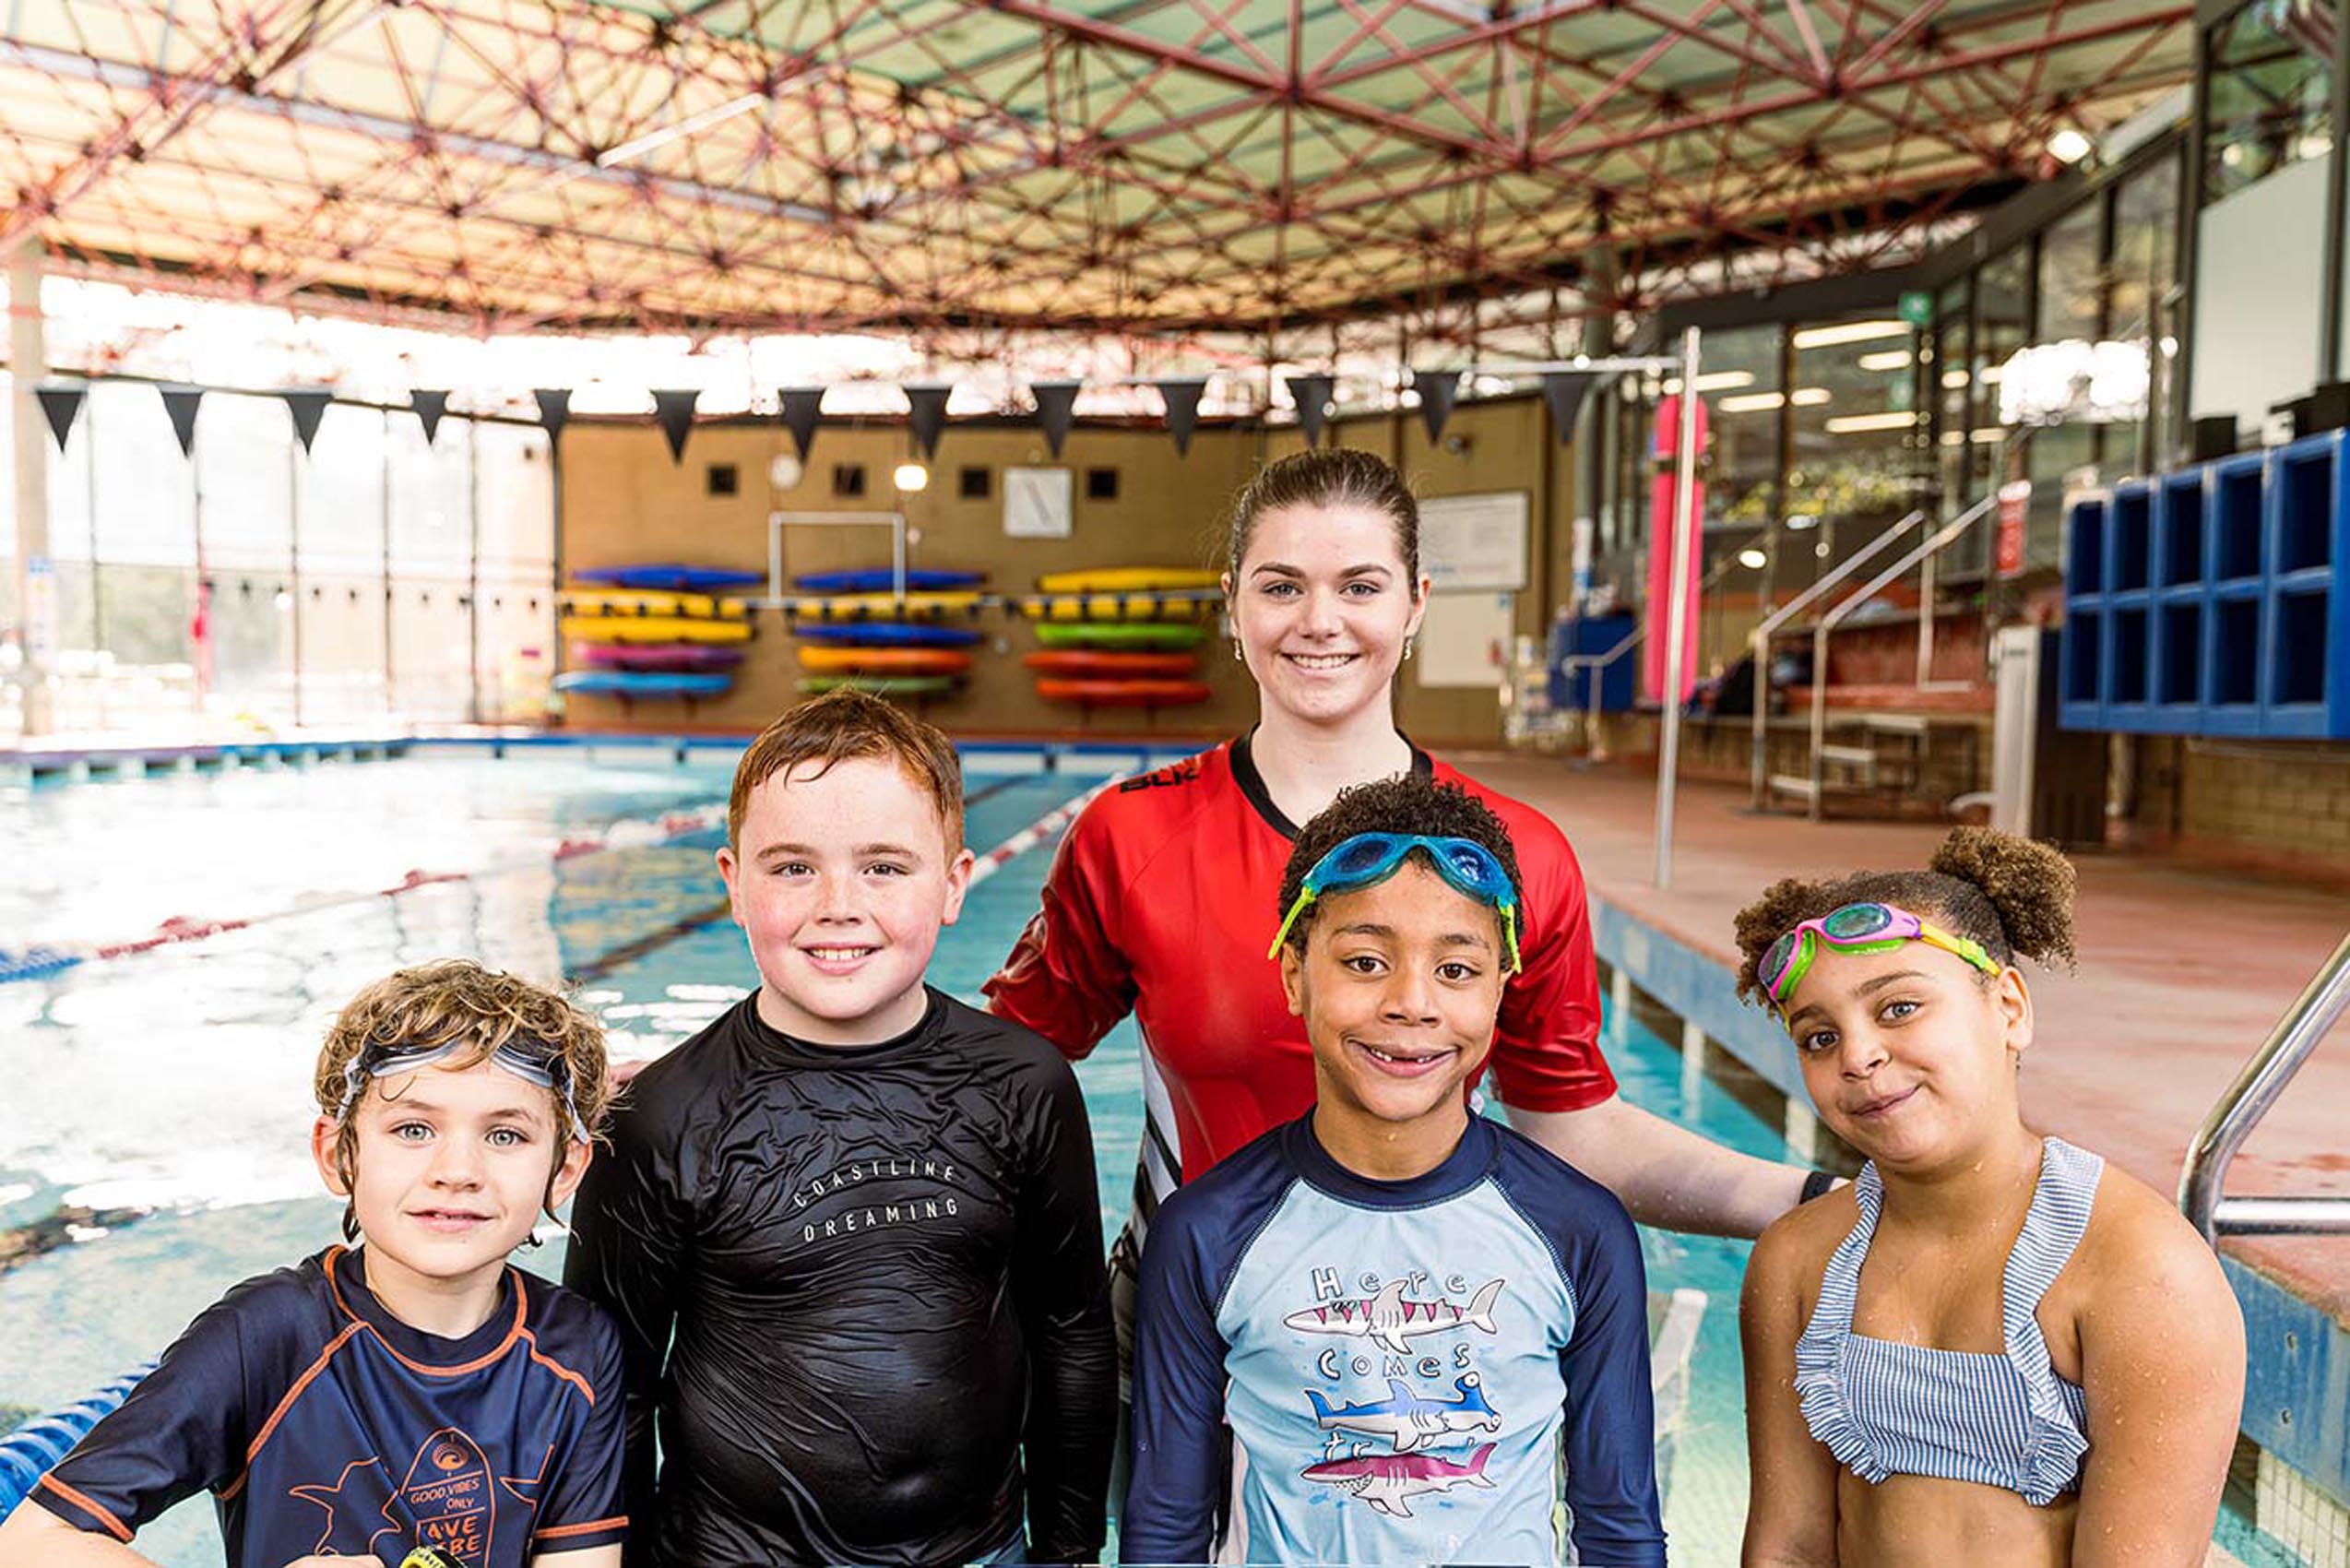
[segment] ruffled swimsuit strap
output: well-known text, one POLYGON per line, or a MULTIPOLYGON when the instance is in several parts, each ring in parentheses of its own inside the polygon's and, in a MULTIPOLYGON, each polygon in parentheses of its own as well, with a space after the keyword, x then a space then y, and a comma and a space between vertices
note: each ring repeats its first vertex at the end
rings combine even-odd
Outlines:
POLYGON ((2051 1136, 2044 1141, 2042 1166, 2032 1204, 2003 1269, 2002 1324, 2006 1356, 2022 1379, 2031 1420, 2030 1433, 2013 1488, 2033 1504, 2045 1505, 2075 1485, 2089 1440, 2066 1405, 2036 1314, 2039 1304, 2077 1248, 2086 1229, 2104 1166, 2103 1158, 2051 1136))
POLYGON ((1815 1308, 1797 1345, 1795 1386, 1804 1418, 1813 1436, 1830 1448, 1839 1462, 1866 1482, 1881 1482, 1892 1473, 1874 1451, 1867 1433, 1850 1410, 1843 1362, 1856 1309, 1858 1277, 1878 1224, 1882 1200, 1881 1181, 1873 1163, 1864 1164, 1852 1187, 1859 1213, 1855 1225, 1826 1263, 1815 1308))

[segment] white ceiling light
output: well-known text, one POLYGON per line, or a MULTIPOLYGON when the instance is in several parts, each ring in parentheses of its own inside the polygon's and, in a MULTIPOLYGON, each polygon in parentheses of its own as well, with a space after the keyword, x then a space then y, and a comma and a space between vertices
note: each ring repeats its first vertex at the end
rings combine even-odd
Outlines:
MULTIPOLYGON (((1753 373, 1743 371, 1724 371, 1700 374, 1694 385, 1700 394, 1733 389, 1752 385, 1755 379, 1753 373)), ((1662 389, 1666 395, 1678 395, 1680 388, 1679 377, 1671 377, 1664 382, 1662 389)))
POLYGON ((1908 429, 1919 422, 1919 416, 1905 410, 1829 418, 1824 423, 1825 432, 1835 434, 1867 433, 1908 429))
POLYGON ((1912 362, 1912 355, 1907 350, 1888 350, 1861 354, 1857 361, 1857 366, 1864 371, 1880 372, 1907 368, 1912 362))
POLYGON ((1797 407, 1814 407, 1828 404, 1832 399, 1832 392, 1826 387, 1799 387, 1791 394, 1789 400, 1797 407))
POLYGON ((1742 394, 1720 398, 1716 406, 1722 413, 1739 413, 1772 410, 1780 408, 1786 400, 1783 393, 1768 392, 1742 394))
POLYGON ((2068 125, 2058 130, 2048 140, 2047 147, 2048 153, 2060 162, 2070 165, 2078 163, 2095 148, 2088 137, 2077 128, 2068 125))
POLYGON ((1913 330, 1907 323, 1893 318, 1854 322, 1808 328, 1794 335, 1793 343, 1798 350, 1818 349, 1907 335, 1913 330))
POLYGON ((1767 564, 1768 558, 1766 552, 1758 548, 1749 547, 1740 551, 1738 557, 1739 564, 1751 569, 1761 569, 1767 564))

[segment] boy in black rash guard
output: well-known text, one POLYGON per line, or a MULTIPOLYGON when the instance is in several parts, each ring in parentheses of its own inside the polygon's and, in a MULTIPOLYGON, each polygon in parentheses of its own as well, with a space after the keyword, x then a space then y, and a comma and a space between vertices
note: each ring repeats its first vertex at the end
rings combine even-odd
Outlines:
POLYGON ((754 1564, 1092 1561, 1101 1548, 1117 1388, 1089 1126, 1074 1075, 1057 1051, 1034 1034, 928 989, 922 978, 942 926, 956 919, 974 860, 962 844, 960 764, 944 736, 872 696, 838 692, 789 711, 754 742, 737 769, 719 868, 763 980, 759 992, 635 1079, 611 1142, 577 1198, 567 1279, 620 1318, 628 1359, 630 1568, 747 1568, 754 1564))

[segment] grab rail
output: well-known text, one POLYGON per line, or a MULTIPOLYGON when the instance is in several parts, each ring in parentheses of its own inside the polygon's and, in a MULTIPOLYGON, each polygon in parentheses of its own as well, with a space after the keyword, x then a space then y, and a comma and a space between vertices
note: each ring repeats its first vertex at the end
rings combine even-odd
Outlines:
POLYGON ((1881 532, 1869 543, 1763 620, 1750 636, 1750 648, 1754 669, 1755 688, 1751 729, 1751 806, 1759 812, 1765 804, 1767 695, 1769 691, 1768 646, 1777 628, 1859 568, 1899 537, 1926 519, 1926 508, 1916 508, 1881 532))
POLYGON ((1814 630, 1810 742, 1808 816, 1814 821, 1822 819, 1824 780, 1825 707, 1828 637, 1832 632, 1857 609, 1920 563, 1938 554, 1998 504, 1995 493, 1976 502, 1822 617, 1814 630))
POLYGON ((2184 1215, 2214 1243, 2225 1235, 2271 1234, 2319 1235, 2350 1232, 2350 1198, 2282 1195, 2227 1197, 2223 1191, 2227 1169, 2246 1138, 2286 1087, 2317 1043, 2350 1006, 2350 935, 2346 935, 2210 1111, 2190 1144, 2180 1179, 2178 1204, 2184 1215))

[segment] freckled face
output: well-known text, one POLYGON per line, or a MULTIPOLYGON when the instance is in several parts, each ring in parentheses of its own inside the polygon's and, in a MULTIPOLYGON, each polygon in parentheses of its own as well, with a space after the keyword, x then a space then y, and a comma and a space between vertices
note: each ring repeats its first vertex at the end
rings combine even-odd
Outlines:
POLYGON ((957 920, 975 859, 967 849, 950 850, 938 809, 904 769, 886 758, 854 758, 829 765, 804 763, 754 790, 734 848, 718 850, 718 867, 762 979, 760 1016, 782 1032, 820 1044, 870 1044, 887 1039, 919 1023, 926 1005, 922 982, 942 927, 957 920))
POLYGON ((1239 572, 1224 578, 1237 640, 1264 704, 1300 719, 1326 724, 1355 716, 1372 704, 1385 706, 1406 640, 1417 631, 1424 612, 1428 580, 1412 581, 1401 555, 1393 521, 1380 511, 1359 505, 1301 505, 1267 512, 1258 518, 1239 572))

